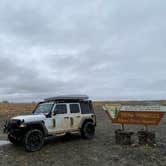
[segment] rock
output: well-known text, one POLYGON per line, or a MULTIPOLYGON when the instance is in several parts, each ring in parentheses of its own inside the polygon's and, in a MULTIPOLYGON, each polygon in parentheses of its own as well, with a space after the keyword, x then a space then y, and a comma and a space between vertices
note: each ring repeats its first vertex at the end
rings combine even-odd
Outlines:
POLYGON ((131 145, 132 144, 131 137, 134 133, 129 131, 126 131, 118 129, 116 130, 115 131, 115 136, 116 144, 125 145, 131 145))
POLYGON ((147 145, 145 144, 152 146, 154 146, 156 144, 155 133, 154 132, 144 131, 138 131, 137 134, 140 146, 141 145, 147 145))

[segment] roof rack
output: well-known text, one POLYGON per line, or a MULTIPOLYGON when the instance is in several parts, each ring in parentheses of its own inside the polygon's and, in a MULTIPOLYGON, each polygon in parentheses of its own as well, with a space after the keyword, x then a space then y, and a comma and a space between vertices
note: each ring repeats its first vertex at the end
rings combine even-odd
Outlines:
POLYGON ((87 100, 90 98, 86 95, 59 95, 61 96, 57 96, 44 99, 44 101, 60 101, 58 100, 69 101, 69 100, 72 101, 70 100, 79 101, 83 100, 87 100))

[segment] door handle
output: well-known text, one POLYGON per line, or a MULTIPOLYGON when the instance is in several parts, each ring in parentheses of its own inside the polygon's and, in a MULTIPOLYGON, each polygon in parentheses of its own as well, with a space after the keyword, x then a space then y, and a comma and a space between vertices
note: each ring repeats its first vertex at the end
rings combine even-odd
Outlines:
POLYGON ((75 117, 79 117, 81 116, 77 116, 75 117))
POLYGON ((74 121, 73 117, 70 117, 70 125, 73 126, 74 122, 74 121))
POLYGON ((66 118, 70 118, 68 117, 63 117, 66 118))
POLYGON ((53 127, 56 127, 56 121, 57 120, 53 119, 53 127))

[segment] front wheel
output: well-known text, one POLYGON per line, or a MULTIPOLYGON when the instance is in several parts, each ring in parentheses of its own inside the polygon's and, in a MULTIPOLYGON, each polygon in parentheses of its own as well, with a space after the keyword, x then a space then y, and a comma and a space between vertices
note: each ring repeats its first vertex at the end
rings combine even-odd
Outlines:
POLYGON ((30 152, 33 152, 41 149, 44 143, 44 137, 42 131, 37 129, 34 129, 29 131, 25 134, 24 143, 25 149, 30 152))
POLYGON ((91 122, 86 122, 83 126, 81 130, 81 134, 83 138, 88 139, 92 139, 94 137, 95 131, 95 127, 93 123, 91 122))

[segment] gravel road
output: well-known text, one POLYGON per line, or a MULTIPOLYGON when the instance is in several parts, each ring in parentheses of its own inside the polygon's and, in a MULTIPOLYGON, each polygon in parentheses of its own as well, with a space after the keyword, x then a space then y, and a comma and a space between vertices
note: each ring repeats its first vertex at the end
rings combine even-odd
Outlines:
MULTIPOLYGON (((120 127, 117 125, 112 125, 106 114, 98 107, 96 109, 97 121, 96 134, 93 140, 84 140, 78 136, 51 138, 48 140, 46 140, 45 146, 38 152, 29 153, 25 152, 23 147, 19 146, 15 146, 11 144, 1 145, 0 148, 0 165, 5 166, 29 166, 27 165, 35 166, 48 165, 61 166, 94 166, 117 166, 134 166, 166 166, 166 118, 164 118, 160 126, 151 128, 151 129, 156 131, 157 142, 157 146, 154 148, 146 146, 120 146, 115 144, 114 135, 114 130, 120 127)), ((130 126, 126 128, 135 131, 142 128, 142 126, 130 126)), ((0 137, 1 140, 5 140, 5 136, 1 134, 0 137)))

